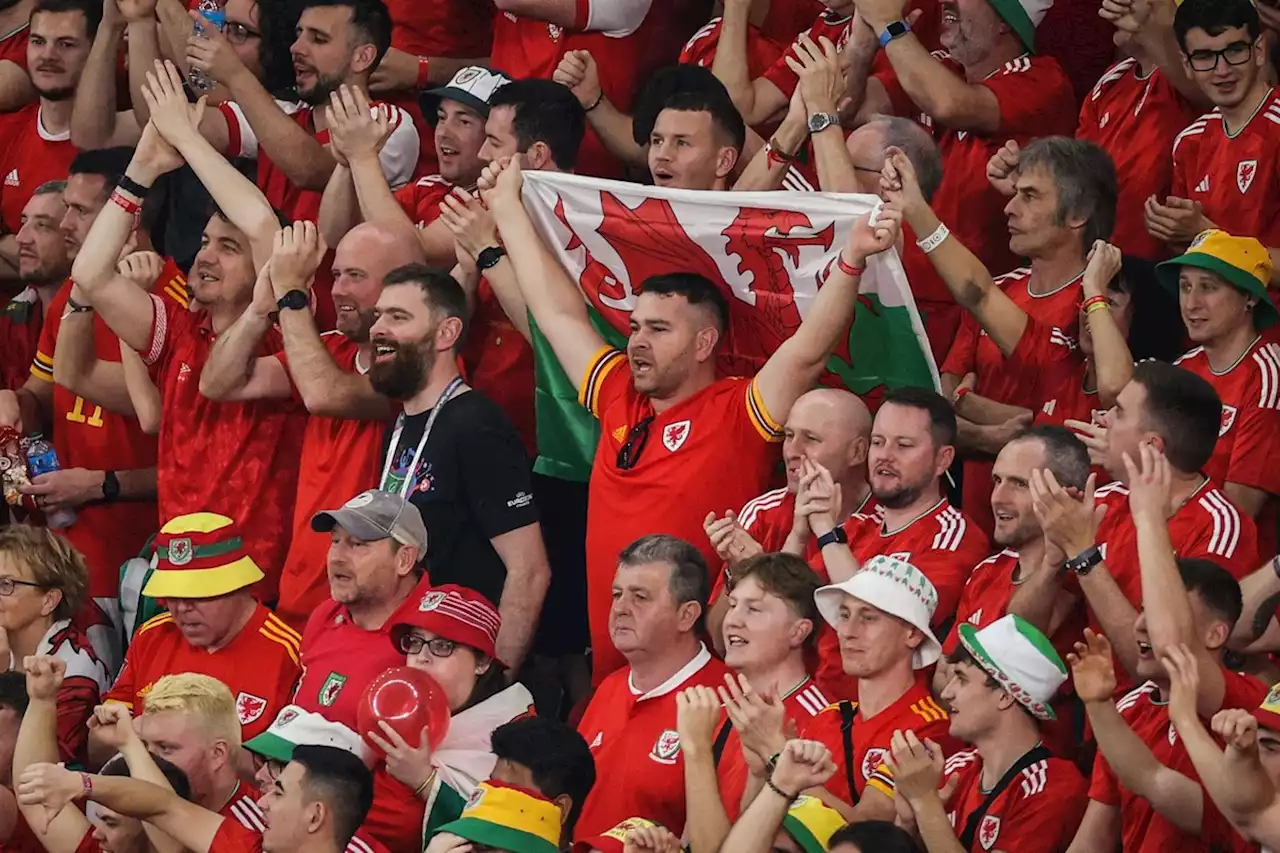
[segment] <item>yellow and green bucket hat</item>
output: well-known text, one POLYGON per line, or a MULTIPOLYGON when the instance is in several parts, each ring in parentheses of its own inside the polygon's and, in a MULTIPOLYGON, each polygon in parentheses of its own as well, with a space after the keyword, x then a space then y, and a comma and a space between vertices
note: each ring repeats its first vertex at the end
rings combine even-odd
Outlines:
POLYGON ((450 833, 472 842, 512 853, 560 853, 561 811, 554 803, 526 789, 493 781, 482 782, 468 800, 459 818, 440 827, 438 831, 450 833))
POLYGON ((840 814, 815 797, 801 796, 793 804, 784 818, 782 827, 805 853, 827 853, 830 838, 847 823, 840 814))
POLYGON ((1268 250, 1260 241, 1251 237, 1236 237, 1216 228, 1199 233, 1184 254, 1157 265, 1157 274, 1162 284, 1177 295, 1180 268, 1186 266, 1199 268, 1214 273, 1242 292, 1257 299, 1254 314, 1255 328, 1262 329, 1272 326, 1280 317, 1267 291, 1274 269, 1268 250))

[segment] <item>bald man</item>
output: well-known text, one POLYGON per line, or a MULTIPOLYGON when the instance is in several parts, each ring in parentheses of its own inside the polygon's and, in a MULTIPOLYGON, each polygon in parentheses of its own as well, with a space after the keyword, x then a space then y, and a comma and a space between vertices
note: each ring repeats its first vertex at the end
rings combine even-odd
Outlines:
MULTIPOLYGON (((366 375, 374 359, 369 334, 375 318, 374 309, 388 271, 424 260, 420 243, 410 228, 364 223, 351 228, 334 251, 332 292, 337 329, 320 334, 310 310, 257 299, 217 342, 199 381, 202 394, 216 400, 242 401, 291 397, 300 400, 311 414, 303 438, 300 473, 292 523, 293 537, 281 577, 277 615, 301 632, 311 611, 330 598, 325 566, 329 537, 312 531, 308 520, 317 512, 376 485, 383 432, 394 411, 388 400, 373 390, 366 375), (272 314, 277 312, 283 351, 272 327, 272 314), (260 357, 264 347, 275 354, 260 357)), ((278 297, 296 289, 307 292, 321 255, 317 229, 311 222, 298 222, 283 229, 269 265, 272 289, 278 297)))
POLYGON ((819 388, 802 395, 795 403, 785 423, 783 449, 787 487, 768 492, 747 503, 737 514, 729 510, 722 519, 709 515, 704 526, 725 565, 714 588, 708 623, 709 633, 718 647, 723 641, 720 628, 729 603, 722 593, 733 566, 755 553, 779 552, 795 537, 795 550, 804 549, 806 558, 811 560, 819 554, 804 517, 799 518, 800 529, 796 529, 795 500, 806 461, 826 469, 841 488, 840 519, 845 519, 856 513, 874 513, 875 505, 867 478, 867 457, 872 424, 871 413, 860 398, 844 389, 819 388))

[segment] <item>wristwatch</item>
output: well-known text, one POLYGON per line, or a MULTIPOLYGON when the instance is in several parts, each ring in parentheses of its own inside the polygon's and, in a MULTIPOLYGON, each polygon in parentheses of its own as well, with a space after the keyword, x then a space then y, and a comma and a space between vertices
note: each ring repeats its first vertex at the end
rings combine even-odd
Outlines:
POLYGON ((309 308, 310 304, 310 298, 307 292, 299 289, 292 289, 285 293, 276 303, 279 310, 284 310, 288 309, 299 310, 309 308))
POLYGON ((817 544, 820 550, 831 544, 848 544, 848 537, 843 527, 838 525, 830 531, 817 538, 817 544))
POLYGON ((104 472, 104 479, 101 487, 103 496, 101 501, 106 502, 114 501, 119 497, 120 491, 120 484, 116 472, 108 470, 104 472))
POLYGON ((810 134, 816 134, 834 125, 839 125, 839 117, 831 113, 815 113, 809 117, 807 125, 810 134))
POLYGON ((898 20, 887 25, 884 31, 880 34, 879 39, 880 47, 885 48, 892 41, 905 35, 911 31, 910 25, 904 20, 898 20))
POLYGON ((1103 556, 1100 549, 1096 545, 1087 549, 1083 552, 1065 563, 1065 569, 1082 577, 1086 575, 1095 567, 1103 562, 1103 556))
POLYGON ((477 267, 479 271, 485 271, 497 265, 506 254, 505 249, 501 246, 491 246, 480 251, 477 256, 476 261, 477 267))

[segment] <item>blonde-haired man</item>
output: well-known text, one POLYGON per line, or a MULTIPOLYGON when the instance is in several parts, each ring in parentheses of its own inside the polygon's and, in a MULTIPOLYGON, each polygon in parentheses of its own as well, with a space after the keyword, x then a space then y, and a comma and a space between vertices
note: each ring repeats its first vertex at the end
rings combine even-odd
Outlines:
POLYGON ((242 755, 241 728, 235 700, 227 686, 213 677, 195 673, 181 673, 162 677, 155 682, 143 700, 142 716, 137 721, 138 733, 148 751, 169 761, 186 773, 191 789, 191 800, 206 809, 236 820, 248 829, 261 833, 266 826, 256 800, 260 792, 239 779, 238 768, 249 761, 242 755))

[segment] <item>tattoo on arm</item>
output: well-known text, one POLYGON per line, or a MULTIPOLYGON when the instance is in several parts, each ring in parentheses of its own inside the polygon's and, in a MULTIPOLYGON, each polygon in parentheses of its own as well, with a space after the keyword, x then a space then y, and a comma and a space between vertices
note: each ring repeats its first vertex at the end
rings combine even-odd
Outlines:
POLYGON ((1265 633, 1280 604, 1280 591, 1268 597, 1262 601, 1256 610, 1251 625, 1252 632, 1250 637, 1251 641, 1256 641, 1265 633))

